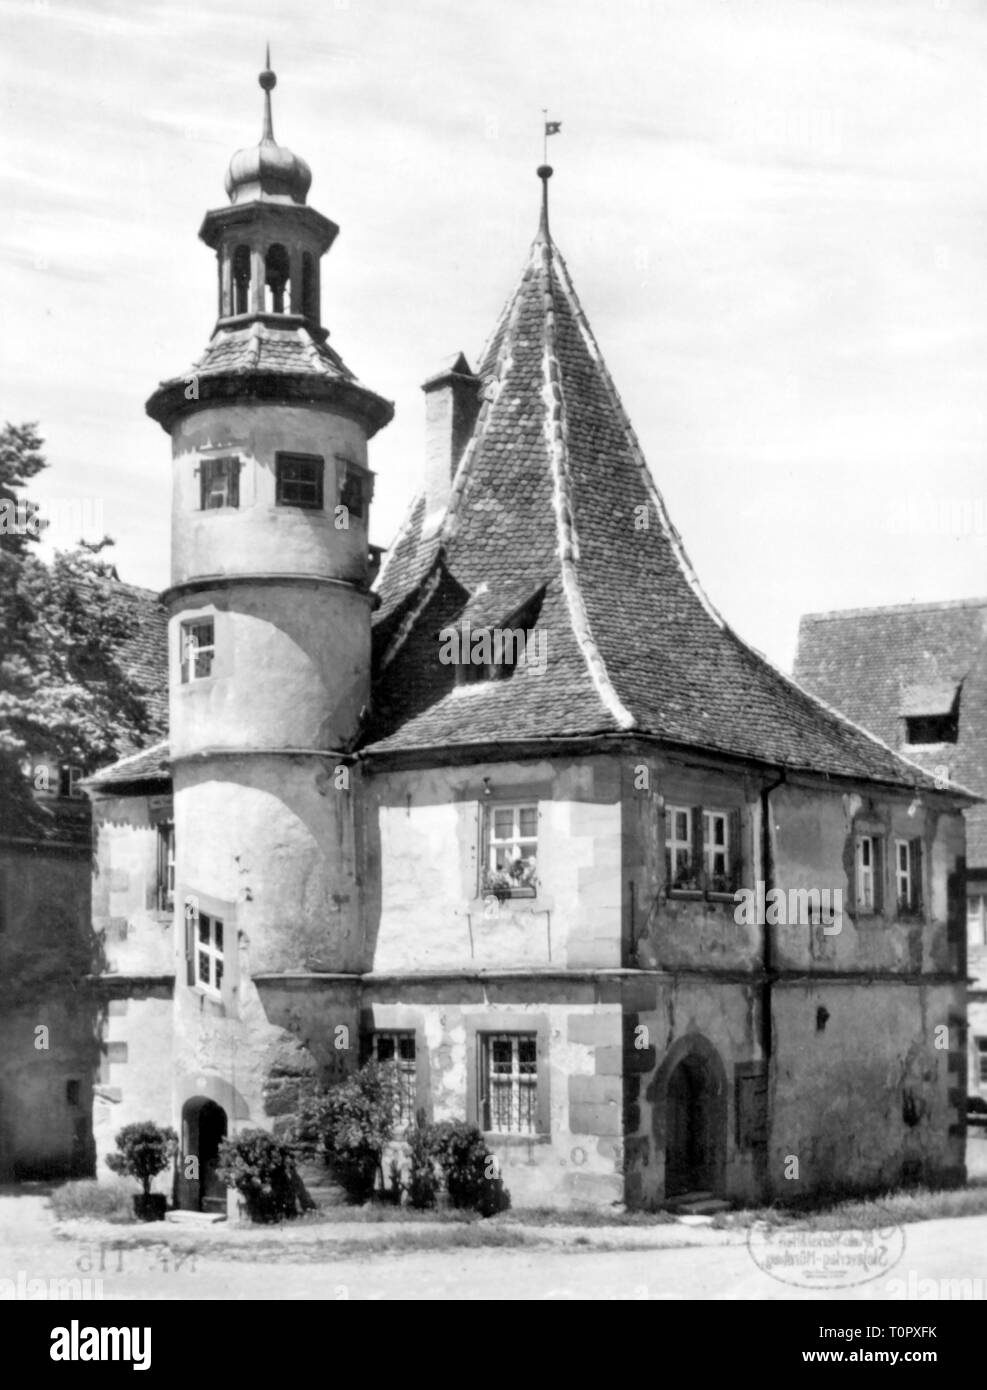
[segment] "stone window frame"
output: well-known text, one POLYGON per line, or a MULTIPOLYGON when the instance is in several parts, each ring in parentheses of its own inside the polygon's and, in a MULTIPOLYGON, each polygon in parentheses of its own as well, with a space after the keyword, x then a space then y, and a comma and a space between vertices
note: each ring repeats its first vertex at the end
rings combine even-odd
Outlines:
POLYGON ((481 804, 479 870, 479 897, 484 898, 492 895, 504 900, 517 899, 536 899, 539 894, 540 841, 542 824, 541 806, 538 797, 499 797, 481 804), (534 866, 527 881, 518 882, 517 886, 495 888, 491 886, 494 875, 507 872, 492 867, 496 849, 511 844, 534 844, 534 866), (496 813, 510 810, 515 813, 514 820, 518 833, 507 837, 495 837, 496 813), (535 835, 521 836, 521 812, 532 810, 536 813, 535 835))
POLYGON ((375 1004, 361 1009, 359 1025, 359 1053, 361 1066, 374 1057, 373 1038, 378 1033, 413 1034, 415 1039, 415 1117, 421 1116, 428 1122, 432 1117, 432 1101, 430 1084, 429 1053, 423 1014, 419 1009, 401 1005, 375 1004))
POLYGON ((184 884, 176 886, 176 903, 181 898, 182 912, 176 914, 176 921, 181 923, 186 985, 215 1011, 227 1014, 231 1011, 237 988, 237 947, 238 936, 235 904, 200 892, 184 884), (198 978, 198 933, 197 920, 199 911, 223 923, 223 975, 220 990, 200 984, 198 978), (194 905, 195 913, 190 916, 190 905, 194 905))
POLYGON ((466 1114, 468 1122, 474 1123, 491 1142, 498 1145, 514 1145, 551 1142, 551 1105, 549 1052, 550 1032, 548 1016, 544 1014, 528 1014, 517 1011, 492 1010, 466 1019, 467 1080, 466 1093, 466 1114), (535 1107, 535 1130, 530 1132, 503 1132, 484 1129, 485 1076, 484 1071, 485 1039, 507 1034, 534 1035, 536 1051, 535 1107))
POLYGON ((368 1036, 368 1053, 370 1058, 380 1063, 379 1046, 381 1039, 388 1039, 394 1042, 394 1057, 382 1059, 386 1062, 394 1062, 398 1067, 400 1082, 400 1092, 394 1130, 395 1136, 402 1135, 414 1124, 419 1109, 418 1096, 418 1041, 416 1028, 399 1028, 377 1027, 368 1036), (410 1039, 412 1046, 412 1055, 410 1059, 399 1055, 401 1042, 410 1039))

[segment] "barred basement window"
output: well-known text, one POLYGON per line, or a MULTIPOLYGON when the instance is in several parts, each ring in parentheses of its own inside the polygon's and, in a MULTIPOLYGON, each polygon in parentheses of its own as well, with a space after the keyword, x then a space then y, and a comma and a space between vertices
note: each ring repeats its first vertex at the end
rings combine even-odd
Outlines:
POLYGON ((322 510, 324 505, 323 488, 324 461, 321 457, 300 454, 278 453, 276 457, 276 505, 297 507, 313 510, 322 510))
POLYGON ((401 1129, 414 1123, 416 1111, 417 1087, 416 1040, 414 1032, 376 1032, 373 1036, 373 1055, 379 1063, 397 1063, 400 1090, 395 1115, 395 1127, 401 1129))
POLYGON ((158 911, 165 911, 173 908, 175 880, 175 832, 173 822, 158 826, 157 894, 158 911))
POLYGON ((203 510, 231 507, 236 508, 239 504, 239 490, 238 486, 240 462, 238 457, 204 458, 200 463, 200 505, 203 510))
POLYGON ((215 651, 214 622, 210 619, 186 622, 181 624, 181 683, 188 683, 211 676, 215 651))
POLYGON ((537 1043, 535 1034, 494 1034, 481 1037, 481 1127, 488 1133, 537 1133, 537 1043))
POLYGON ((224 931, 222 919, 200 911, 197 922, 195 956, 195 984, 205 990, 218 995, 221 991, 224 965, 224 931))

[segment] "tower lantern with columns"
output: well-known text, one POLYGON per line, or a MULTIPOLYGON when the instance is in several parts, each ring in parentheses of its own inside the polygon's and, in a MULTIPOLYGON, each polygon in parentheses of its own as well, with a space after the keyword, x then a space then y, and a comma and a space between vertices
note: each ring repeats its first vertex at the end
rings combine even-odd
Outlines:
MULTIPOLYGON (((164 596, 169 610, 170 748, 175 798, 176 904, 187 920, 176 933, 177 973, 193 1015, 205 995, 232 1027, 260 1004, 257 980, 336 980, 360 968, 360 909, 352 800, 343 774, 369 698, 373 566, 366 534, 373 479, 367 465, 367 441, 393 417, 392 405, 360 383, 330 346, 320 320, 319 265, 339 229, 305 202, 312 176, 305 162, 274 141, 270 96, 276 80, 269 63, 259 78, 265 97, 260 144, 234 154, 225 180, 230 205, 207 213, 199 235, 217 253, 220 313, 205 353, 188 373, 162 383, 147 403, 148 413, 171 435, 173 460, 171 583, 164 596)), ((177 1103, 196 1093, 207 1058, 193 1043, 177 1103)), ((251 1028, 252 1061, 240 1060, 240 1077, 263 1072, 264 1027, 251 1028)), ((218 1075, 228 1071, 239 1040, 233 1035, 212 1060, 218 1075)), ((251 1115, 260 1100, 244 1092, 229 1102, 251 1115)))

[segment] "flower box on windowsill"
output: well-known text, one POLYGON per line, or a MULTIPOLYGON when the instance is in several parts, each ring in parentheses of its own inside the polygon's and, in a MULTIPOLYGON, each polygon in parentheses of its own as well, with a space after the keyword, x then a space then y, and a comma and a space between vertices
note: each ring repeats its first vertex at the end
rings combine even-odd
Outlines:
POLYGON ((533 881, 525 882, 503 872, 484 875, 480 890, 480 897, 484 899, 494 897, 503 902, 513 899, 534 899, 537 895, 537 883, 533 881))

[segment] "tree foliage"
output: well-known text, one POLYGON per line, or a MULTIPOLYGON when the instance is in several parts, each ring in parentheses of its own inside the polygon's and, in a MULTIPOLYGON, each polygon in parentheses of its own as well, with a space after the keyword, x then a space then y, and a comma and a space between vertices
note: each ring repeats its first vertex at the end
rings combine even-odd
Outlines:
MULTIPOLYGON (((113 541, 81 542, 75 550, 57 553, 48 564, 32 548, 33 535, 13 533, 8 526, 0 539, 0 798, 0 831, 15 823, 23 831, 35 817, 31 795, 22 768, 25 759, 43 753, 56 766, 74 764, 87 773, 116 759, 135 741, 138 745, 154 732, 145 689, 121 662, 121 648, 131 633, 128 617, 108 600, 110 583, 117 576, 102 553, 113 541)), ((0 499, 21 498, 21 488, 47 466, 35 425, 7 425, 0 432, 0 499)))
POLYGON ((379 1175, 383 1184, 382 1161, 383 1150, 392 1137, 398 1106, 400 1081, 396 1067, 391 1063, 368 1062, 358 1072, 307 1098, 302 1104, 292 1129, 292 1141, 318 1153, 351 1199, 361 1203, 372 1196, 379 1175))
POLYGON ((150 1195, 150 1184, 154 1177, 168 1167, 178 1148, 178 1140, 175 1131, 169 1127, 160 1127, 152 1121, 143 1121, 124 1126, 114 1137, 118 1152, 107 1156, 106 1161, 111 1170, 119 1175, 132 1177, 140 1181, 144 1196, 150 1195))

